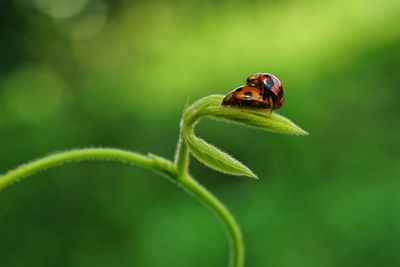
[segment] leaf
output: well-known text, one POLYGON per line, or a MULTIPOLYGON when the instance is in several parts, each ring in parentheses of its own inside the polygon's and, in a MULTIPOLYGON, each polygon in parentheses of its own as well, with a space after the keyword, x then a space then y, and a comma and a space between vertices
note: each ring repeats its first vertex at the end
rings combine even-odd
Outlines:
POLYGON ((261 110, 252 108, 232 107, 221 105, 224 96, 220 95, 212 95, 200 99, 186 109, 182 121, 181 127, 181 132, 184 141, 195 158, 207 166, 221 172, 233 175, 242 175, 257 178, 255 174, 248 168, 236 159, 200 138, 196 137, 192 130, 202 117, 209 117, 212 119, 221 120, 229 123, 233 123, 255 128, 271 132, 299 135, 307 135, 308 133, 286 118, 273 112, 271 114, 266 110, 261 110))
POLYGON ((257 179, 257 176, 248 168, 240 162, 232 157, 228 154, 222 151, 216 147, 208 143, 202 139, 195 136, 191 130, 186 129, 183 133, 184 140, 194 157, 206 166, 226 174, 237 175, 241 175, 251 177, 257 179))
MULTIPOLYGON (((199 118, 203 116, 207 116, 213 119, 226 121, 260 129, 266 131, 278 133, 298 135, 308 135, 308 133, 288 119, 275 113, 276 112, 269 113, 265 110, 259 110, 252 108, 243 108, 224 106, 216 103, 216 96, 214 95, 212 99, 212 104, 200 109, 196 115, 199 118)), ((223 96, 219 96, 222 103, 223 96)))
POLYGON ((207 116, 213 119, 226 121, 243 125, 256 128, 262 130, 272 132, 285 134, 302 135, 308 135, 308 133, 288 119, 282 116, 275 113, 269 114, 265 111, 258 111, 258 113, 246 111, 231 107, 220 107, 216 108, 208 108, 207 110, 203 110, 207 116), (260 113, 263 112, 264 114, 260 113))

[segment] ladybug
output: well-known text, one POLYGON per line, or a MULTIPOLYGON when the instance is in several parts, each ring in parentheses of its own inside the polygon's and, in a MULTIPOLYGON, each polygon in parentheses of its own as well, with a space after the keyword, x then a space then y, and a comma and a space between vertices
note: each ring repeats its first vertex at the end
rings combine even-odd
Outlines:
POLYGON ((271 74, 267 73, 257 73, 250 76, 246 79, 246 84, 238 87, 229 93, 223 100, 222 105, 227 106, 243 106, 263 109, 267 109, 271 111, 279 108, 283 105, 284 101, 284 93, 282 85, 278 78, 271 74))

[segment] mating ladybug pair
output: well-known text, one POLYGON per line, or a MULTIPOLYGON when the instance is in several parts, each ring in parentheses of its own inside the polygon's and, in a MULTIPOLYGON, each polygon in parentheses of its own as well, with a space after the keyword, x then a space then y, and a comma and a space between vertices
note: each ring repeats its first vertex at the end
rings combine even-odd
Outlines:
POLYGON ((282 85, 278 78, 271 74, 267 73, 256 73, 247 78, 246 84, 237 88, 228 94, 223 100, 222 105, 229 106, 243 106, 269 110, 270 111, 280 108, 284 102, 284 93, 282 85))

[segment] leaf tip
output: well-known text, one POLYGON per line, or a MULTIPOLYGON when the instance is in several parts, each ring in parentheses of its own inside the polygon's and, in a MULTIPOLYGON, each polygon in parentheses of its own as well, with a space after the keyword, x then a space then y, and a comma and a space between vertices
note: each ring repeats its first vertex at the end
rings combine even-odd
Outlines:
POLYGON ((253 179, 258 180, 259 178, 254 172, 247 167, 243 165, 243 167, 246 169, 243 169, 241 174, 238 175, 242 175, 253 179))
POLYGON ((252 173, 250 173, 252 174, 247 176, 251 178, 253 179, 258 180, 259 180, 259 178, 256 174, 252 173))
POLYGON ((299 127, 298 127, 296 135, 301 136, 308 136, 310 135, 309 132, 308 132, 304 130, 299 127))

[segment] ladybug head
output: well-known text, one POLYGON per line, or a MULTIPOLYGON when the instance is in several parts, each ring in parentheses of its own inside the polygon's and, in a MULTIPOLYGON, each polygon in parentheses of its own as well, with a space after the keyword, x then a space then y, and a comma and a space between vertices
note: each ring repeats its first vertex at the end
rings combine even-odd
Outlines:
POLYGON ((252 87, 261 87, 263 82, 261 78, 262 74, 257 73, 248 77, 246 81, 246 85, 252 87))

